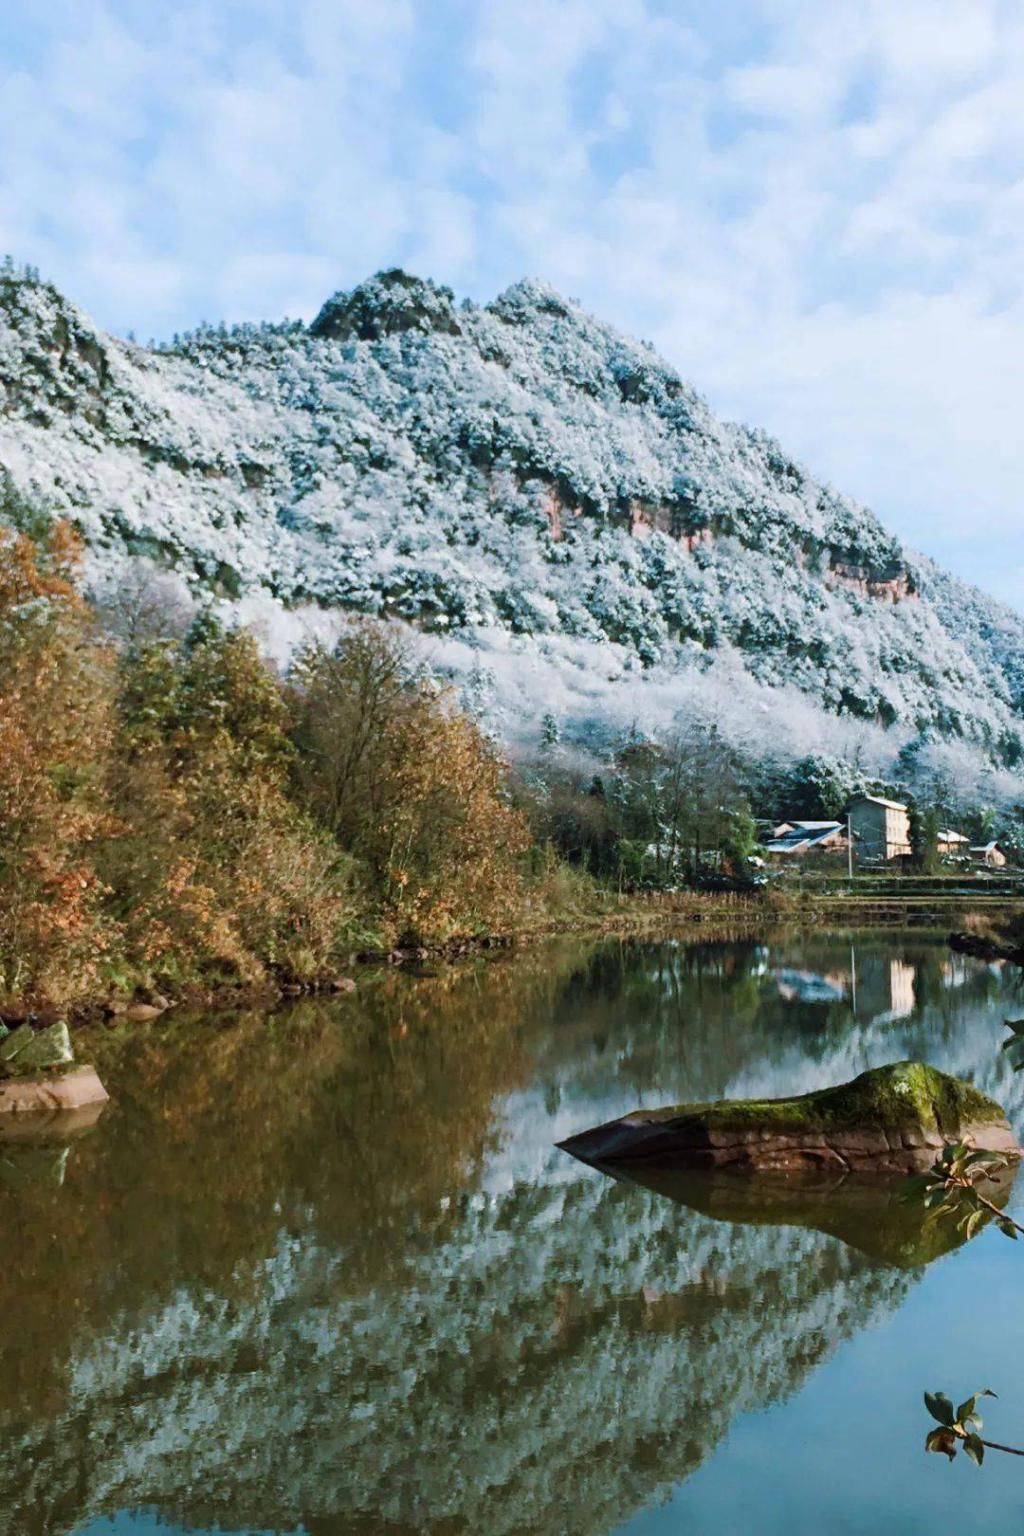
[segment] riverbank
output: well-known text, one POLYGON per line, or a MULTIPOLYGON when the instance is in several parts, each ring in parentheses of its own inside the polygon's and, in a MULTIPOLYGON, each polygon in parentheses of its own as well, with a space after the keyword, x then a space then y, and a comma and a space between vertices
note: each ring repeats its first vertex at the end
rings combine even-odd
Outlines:
POLYGON ((334 969, 303 981, 269 975, 253 983, 229 980, 175 987, 164 978, 128 991, 106 993, 64 1009, 12 999, 0 1006, 0 1022, 14 1027, 28 1020, 44 1025, 64 1017, 73 1025, 110 1021, 148 1022, 173 1008, 210 1012, 246 1008, 270 1011, 297 998, 340 995, 358 988, 360 974, 383 968, 411 968, 431 962, 457 962, 472 957, 493 958, 563 936, 643 938, 736 939, 786 928, 794 932, 887 929, 978 933, 979 941, 995 927, 1024 921, 1024 897, 1009 902, 1004 896, 984 898, 959 891, 878 895, 873 889, 775 888, 753 892, 649 892, 624 894, 592 887, 587 901, 556 915, 547 908, 527 913, 511 932, 454 936, 444 942, 353 950, 334 969))
POLYGON ((730 893, 664 893, 620 894, 591 885, 584 899, 555 914, 547 903, 524 911, 515 927, 506 932, 456 935, 441 942, 355 949, 340 959, 335 967, 303 980, 271 973, 255 981, 228 979, 174 986, 173 975, 157 974, 150 984, 104 992, 64 1007, 29 998, 10 998, 0 1003, 0 1023, 13 1028, 29 1020, 42 1026, 62 1017, 75 1025, 107 1019, 147 1022, 172 1008, 221 1010, 242 1008, 271 1009, 297 997, 341 994, 354 989, 359 972, 370 968, 413 965, 427 961, 455 961, 472 955, 492 955, 541 943, 560 936, 661 935, 672 927, 696 932, 727 928, 730 936, 772 919, 774 906, 763 897, 730 893))

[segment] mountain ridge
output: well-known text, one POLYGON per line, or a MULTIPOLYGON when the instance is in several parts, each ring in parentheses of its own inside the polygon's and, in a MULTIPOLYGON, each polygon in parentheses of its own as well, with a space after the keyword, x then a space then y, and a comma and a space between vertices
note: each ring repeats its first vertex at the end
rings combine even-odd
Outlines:
POLYGON ((381 613, 428 632, 434 658, 505 736, 527 737, 545 707, 583 740, 632 721, 664 730, 678 713, 722 716, 727 733, 796 753, 813 741, 880 766, 911 746, 955 771, 1015 770, 1024 757, 1024 618, 908 549, 866 509, 817 479, 764 432, 718 421, 701 396, 648 345, 621 335, 539 281, 520 281, 486 306, 456 302, 451 290, 394 269, 329 297, 312 323, 206 328, 158 349, 104 335, 51 285, 10 269, 0 272, 0 462, 14 491, 76 521, 87 544, 89 578, 101 589, 138 558, 274 629, 270 643, 284 649, 310 625, 329 628, 336 610, 381 613))

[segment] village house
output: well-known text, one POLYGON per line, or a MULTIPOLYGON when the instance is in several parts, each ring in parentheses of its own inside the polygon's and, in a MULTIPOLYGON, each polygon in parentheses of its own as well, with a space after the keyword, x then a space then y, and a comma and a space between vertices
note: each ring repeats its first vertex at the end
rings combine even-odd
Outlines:
POLYGON ((803 857, 812 852, 844 850, 846 846, 846 836, 843 824, 836 821, 801 821, 786 821, 775 827, 765 846, 765 851, 771 855, 803 857))
POLYGON ((940 830, 937 835, 937 851, 940 855, 955 856, 966 856, 969 848, 969 838, 962 834, 952 830, 940 830))
POLYGON ((985 845, 973 846, 969 850, 971 859, 978 863, 982 863, 991 868, 1000 868, 1005 867, 1007 860, 1005 855, 998 845, 997 841, 993 840, 985 845))
POLYGON ((909 855, 911 851, 909 814, 906 805, 877 796, 864 794, 851 801, 848 813, 850 829, 857 842, 859 858, 866 862, 882 862, 909 855))

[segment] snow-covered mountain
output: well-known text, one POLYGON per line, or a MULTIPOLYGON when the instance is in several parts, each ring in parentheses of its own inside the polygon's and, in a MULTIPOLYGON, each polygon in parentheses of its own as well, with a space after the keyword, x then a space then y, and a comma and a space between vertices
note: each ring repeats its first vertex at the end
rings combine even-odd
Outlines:
POLYGON ((95 582, 115 580, 127 557, 143 557, 263 621, 279 647, 343 609, 388 614, 426 630, 438 665, 461 675, 467 693, 507 734, 525 734, 546 710, 578 732, 630 723, 662 727, 677 714, 709 716, 747 744, 802 751, 823 745, 882 763, 913 735, 1009 770, 1021 762, 1024 724, 1024 619, 910 552, 865 509, 817 480, 763 433, 718 421, 698 394, 646 344, 630 340, 539 283, 521 282, 484 307, 455 302, 449 290, 392 270, 328 300, 314 322, 208 329, 155 349, 102 334, 51 286, 12 269, 0 275, 0 462, 18 490, 75 519, 86 537, 95 582))

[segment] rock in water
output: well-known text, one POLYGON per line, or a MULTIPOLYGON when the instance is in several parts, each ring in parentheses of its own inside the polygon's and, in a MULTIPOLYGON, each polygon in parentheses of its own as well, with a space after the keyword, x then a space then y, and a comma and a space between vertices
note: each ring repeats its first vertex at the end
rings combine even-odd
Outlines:
POLYGON ((945 1142, 970 1137, 975 1145, 1019 1158, 1021 1151, 1000 1105, 976 1088, 922 1063, 902 1062, 866 1071, 848 1083, 785 1100, 725 1100, 638 1111, 559 1143, 575 1157, 594 1165, 614 1167, 639 1161, 680 1167, 731 1168, 753 1172, 832 1168, 838 1171, 914 1172, 930 1165, 945 1142))
POLYGON ((0 1076, 19 1076, 37 1072, 43 1069, 70 1065, 74 1060, 68 1025, 60 1019, 48 1027, 36 1030, 26 1023, 0 1038, 0 1076))
POLYGON ((54 1134, 69 1133, 94 1123, 109 1098, 94 1068, 84 1064, 56 1074, 0 1080, 0 1144, 9 1138, 15 1125, 21 1127, 15 1134, 35 1134, 41 1125, 54 1134))
POLYGON ((0 1024, 0 1143, 10 1138, 15 1124, 20 1128, 13 1132, 20 1140, 44 1132, 58 1136, 74 1134, 95 1122, 109 1098, 92 1066, 75 1066, 68 1025, 62 1020, 37 1031, 27 1023, 9 1032, 0 1024))

